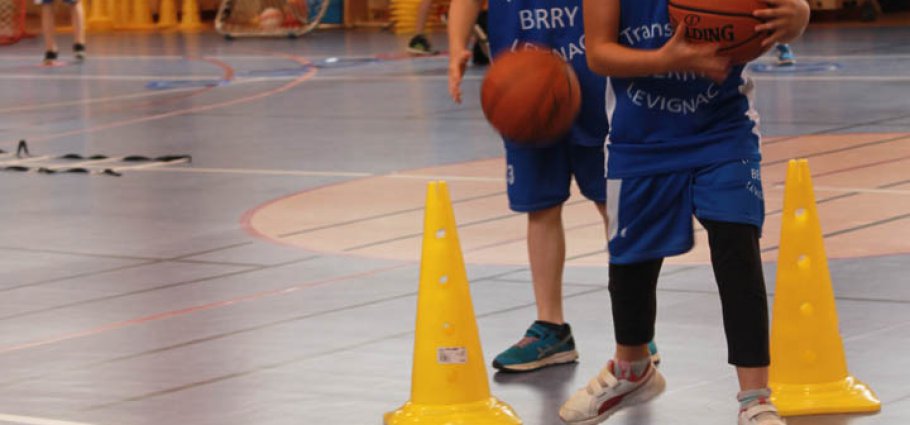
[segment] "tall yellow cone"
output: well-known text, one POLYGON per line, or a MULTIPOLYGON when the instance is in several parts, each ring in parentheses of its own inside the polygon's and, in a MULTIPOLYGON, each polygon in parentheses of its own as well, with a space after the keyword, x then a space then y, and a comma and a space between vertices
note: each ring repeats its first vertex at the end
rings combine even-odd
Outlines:
POLYGON ((770 383, 774 401, 782 415, 870 412, 880 411, 880 402, 870 387, 848 374, 838 323, 835 302, 807 159, 790 160, 785 188, 781 237, 771 335, 771 354, 770 383))
POLYGON ((108 4, 108 0, 92 0, 87 23, 88 28, 94 31, 110 31, 113 27, 113 21, 109 13, 108 4))
POLYGON ((178 22, 175 0, 162 0, 159 4, 159 18, 157 24, 157 28, 169 28, 177 26, 178 22))
POLYGON ((128 22, 128 16, 127 6, 128 2, 120 0, 107 0, 106 4, 107 6, 107 10, 110 15, 115 29, 122 29, 128 22))
POLYGON ((427 193, 414 351, 411 396, 410 401, 399 409, 384 415, 384 425, 517 425, 522 423, 511 407, 491 396, 467 279, 450 200, 446 183, 441 181, 429 183, 427 193))
POLYGON ((180 29, 185 31, 196 30, 202 28, 199 8, 197 0, 184 0, 181 9, 181 21, 179 27, 180 29))
POLYGON ((123 28, 133 30, 146 30, 155 28, 153 21, 149 3, 147 0, 133 0, 132 5, 133 5, 130 16, 129 23, 123 28))

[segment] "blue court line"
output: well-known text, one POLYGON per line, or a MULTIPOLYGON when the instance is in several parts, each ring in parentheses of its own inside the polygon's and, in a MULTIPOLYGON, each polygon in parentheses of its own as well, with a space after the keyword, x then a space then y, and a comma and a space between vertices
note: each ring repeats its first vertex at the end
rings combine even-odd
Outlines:
POLYGON ((830 72, 839 70, 843 67, 840 64, 831 62, 798 62, 791 65, 782 65, 763 63, 758 63, 750 65, 750 70, 757 73, 769 73, 793 75, 794 74, 803 74, 823 72, 830 72))
MULTIPOLYGON (((334 69, 356 67, 381 62, 382 59, 375 57, 330 57, 297 67, 247 71, 238 73, 238 77, 289 77, 301 75, 313 69, 334 69)), ((229 84, 231 80, 214 79, 212 80, 158 80, 147 83, 146 88, 150 90, 167 90, 183 88, 197 88, 223 86, 229 84)))

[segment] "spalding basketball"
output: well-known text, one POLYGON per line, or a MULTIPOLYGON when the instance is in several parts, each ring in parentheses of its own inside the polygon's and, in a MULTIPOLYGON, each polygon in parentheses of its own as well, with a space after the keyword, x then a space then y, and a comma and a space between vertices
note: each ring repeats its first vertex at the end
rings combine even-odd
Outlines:
POLYGON ((577 77, 570 65, 549 49, 541 48, 503 53, 494 59, 481 87, 481 101, 484 114, 493 127, 505 137, 517 143, 534 144, 544 144, 557 141, 571 129, 581 105, 581 91, 577 77))
POLYGON ((764 47, 760 44, 768 34, 767 32, 755 32, 754 27, 764 22, 752 15, 755 10, 769 8, 768 4, 761 0, 669 0, 669 11, 671 21, 675 26, 683 22, 686 27, 686 39, 695 43, 721 43, 719 54, 730 57, 733 64, 742 64, 755 59, 765 53, 770 46, 764 47))

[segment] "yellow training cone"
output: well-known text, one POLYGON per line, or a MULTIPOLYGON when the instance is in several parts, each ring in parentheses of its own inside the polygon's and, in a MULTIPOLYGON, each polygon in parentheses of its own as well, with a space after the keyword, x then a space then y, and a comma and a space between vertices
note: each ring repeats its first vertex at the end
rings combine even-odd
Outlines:
POLYGON ((774 402, 783 416, 836 413, 871 412, 880 411, 880 402, 869 387, 848 373, 840 334, 834 297, 812 185, 808 162, 803 160, 790 160, 785 188, 781 236, 771 334, 771 354, 770 383, 774 402))
POLYGON ((131 30, 146 30, 155 28, 152 17, 151 9, 147 0, 134 0, 132 4, 133 6, 131 12, 130 18, 127 25, 123 28, 131 30))
POLYGON ((158 28, 169 28, 177 26, 178 22, 175 0, 162 0, 159 4, 159 18, 157 24, 158 28))
POLYGON ((111 17, 108 13, 107 0, 92 0, 88 18, 87 21, 88 28, 94 31, 110 31, 113 27, 113 21, 111 17))
POLYGON ((197 0, 185 0, 182 2, 181 13, 181 20, 179 26, 180 30, 189 31, 197 30, 202 28, 202 24, 200 16, 200 12, 197 0))
POLYGON ((384 415, 384 425, 514 425, 522 423, 511 407, 491 396, 467 279, 446 182, 432 182, 428 184, 426 204, 412 376, 411 400, 399 409, 384 415))

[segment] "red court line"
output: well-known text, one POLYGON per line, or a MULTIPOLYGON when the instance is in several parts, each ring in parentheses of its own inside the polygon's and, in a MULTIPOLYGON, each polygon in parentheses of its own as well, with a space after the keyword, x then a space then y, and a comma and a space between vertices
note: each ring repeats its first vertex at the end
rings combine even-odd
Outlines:
MULTIPOLYGON (((43 142, 79 134, 91 133, 152 121, 188 114, 209 111, 261 99, 276 94, 283 93, 312 78, 318 72, 314 67, 310 67, 309 71, 289 82, 277 88, 252 95, 206 105, 196 106, 179 110, 137 118, 123 120, 97 126, 67 131, 40 137, 29 138, 29 143, 43 142)), ((302 65, 310 65, 309 61, 302 57, 281 55, 302 65)))
MULTIPOLYGON (((910 154, 905 156, 897 157, 893 158, 860 165, 839 169, 829 171, 821 173, 816 174, 812 174, 813 179, 830 175, 866 168, 889 163, 898 162, 905 160, 910 159, 910 154)), ((784 184, 785 180, 772 183, 775 184, 784 184)))
POLYGON ((186 315, 247 302, 251 302, 271 296, 284 295, 308 288, 377 274, 411 265, 410 262, 391 266, 319 280, 309 282, 285 288, 260 292, 230 299, 173 310, 112 323, 93 328, 36 341, 0 348, 0 355, 90 336, 102 334, 107 332, 132 326, 186 315))
MULTIPOLYGON (((217 86, 209 85, 210 86, 201 87, 191 91, 178 93, 165 97, 139 101, 133 106, 145 106, 166 104, 192 97, 197 96, 217 88, 217 86)), ((210 63, 222 69, 222 75, 221 80, 231 82, 235 77, 235 71, 233 67, 222 61, 212 58, 205 57, 197 59, 189 57, 189 60, 197 60, 210 63)), ((122 110, 123 106, 109 106, 101 108, 108 109, 113 109, 122 110)), ((86 99, 87 103, 92 99, 86 99)))
MULTIPOLYGON (((120 100, 129 101, 140 98, 139 93, 123 96, 123 95, 104 98, 95 98, 81 99, 80 101, 64 102, 55 102, 42 104, 24 105, 8 108, 0 108, 0 111, 7 112, 12 112, 31 111, 61 107, 61 103, 68 105, 84 105, 103 102, 120 101, 120 100)), ((156 99, 140 101, 135 105, 150 105, 167 103, 198 95, 214 89, 214 86, 207 86, 187 92, 181 92, 175 95, 168 96, 166 99, 156 99)), ((222 75, 221 80, 226 81, 232 81, 235 76, 234 68, 222 61, 212 58, 204 57, 202 58, 185 58, 188 60, 196 60, 210 63, 222 69, 222 75)), ((157 95, 154 93, 148 93, 145 97, 157 95)), ((158 93, 157 96, 165 96, 165 93, 158 93)))

